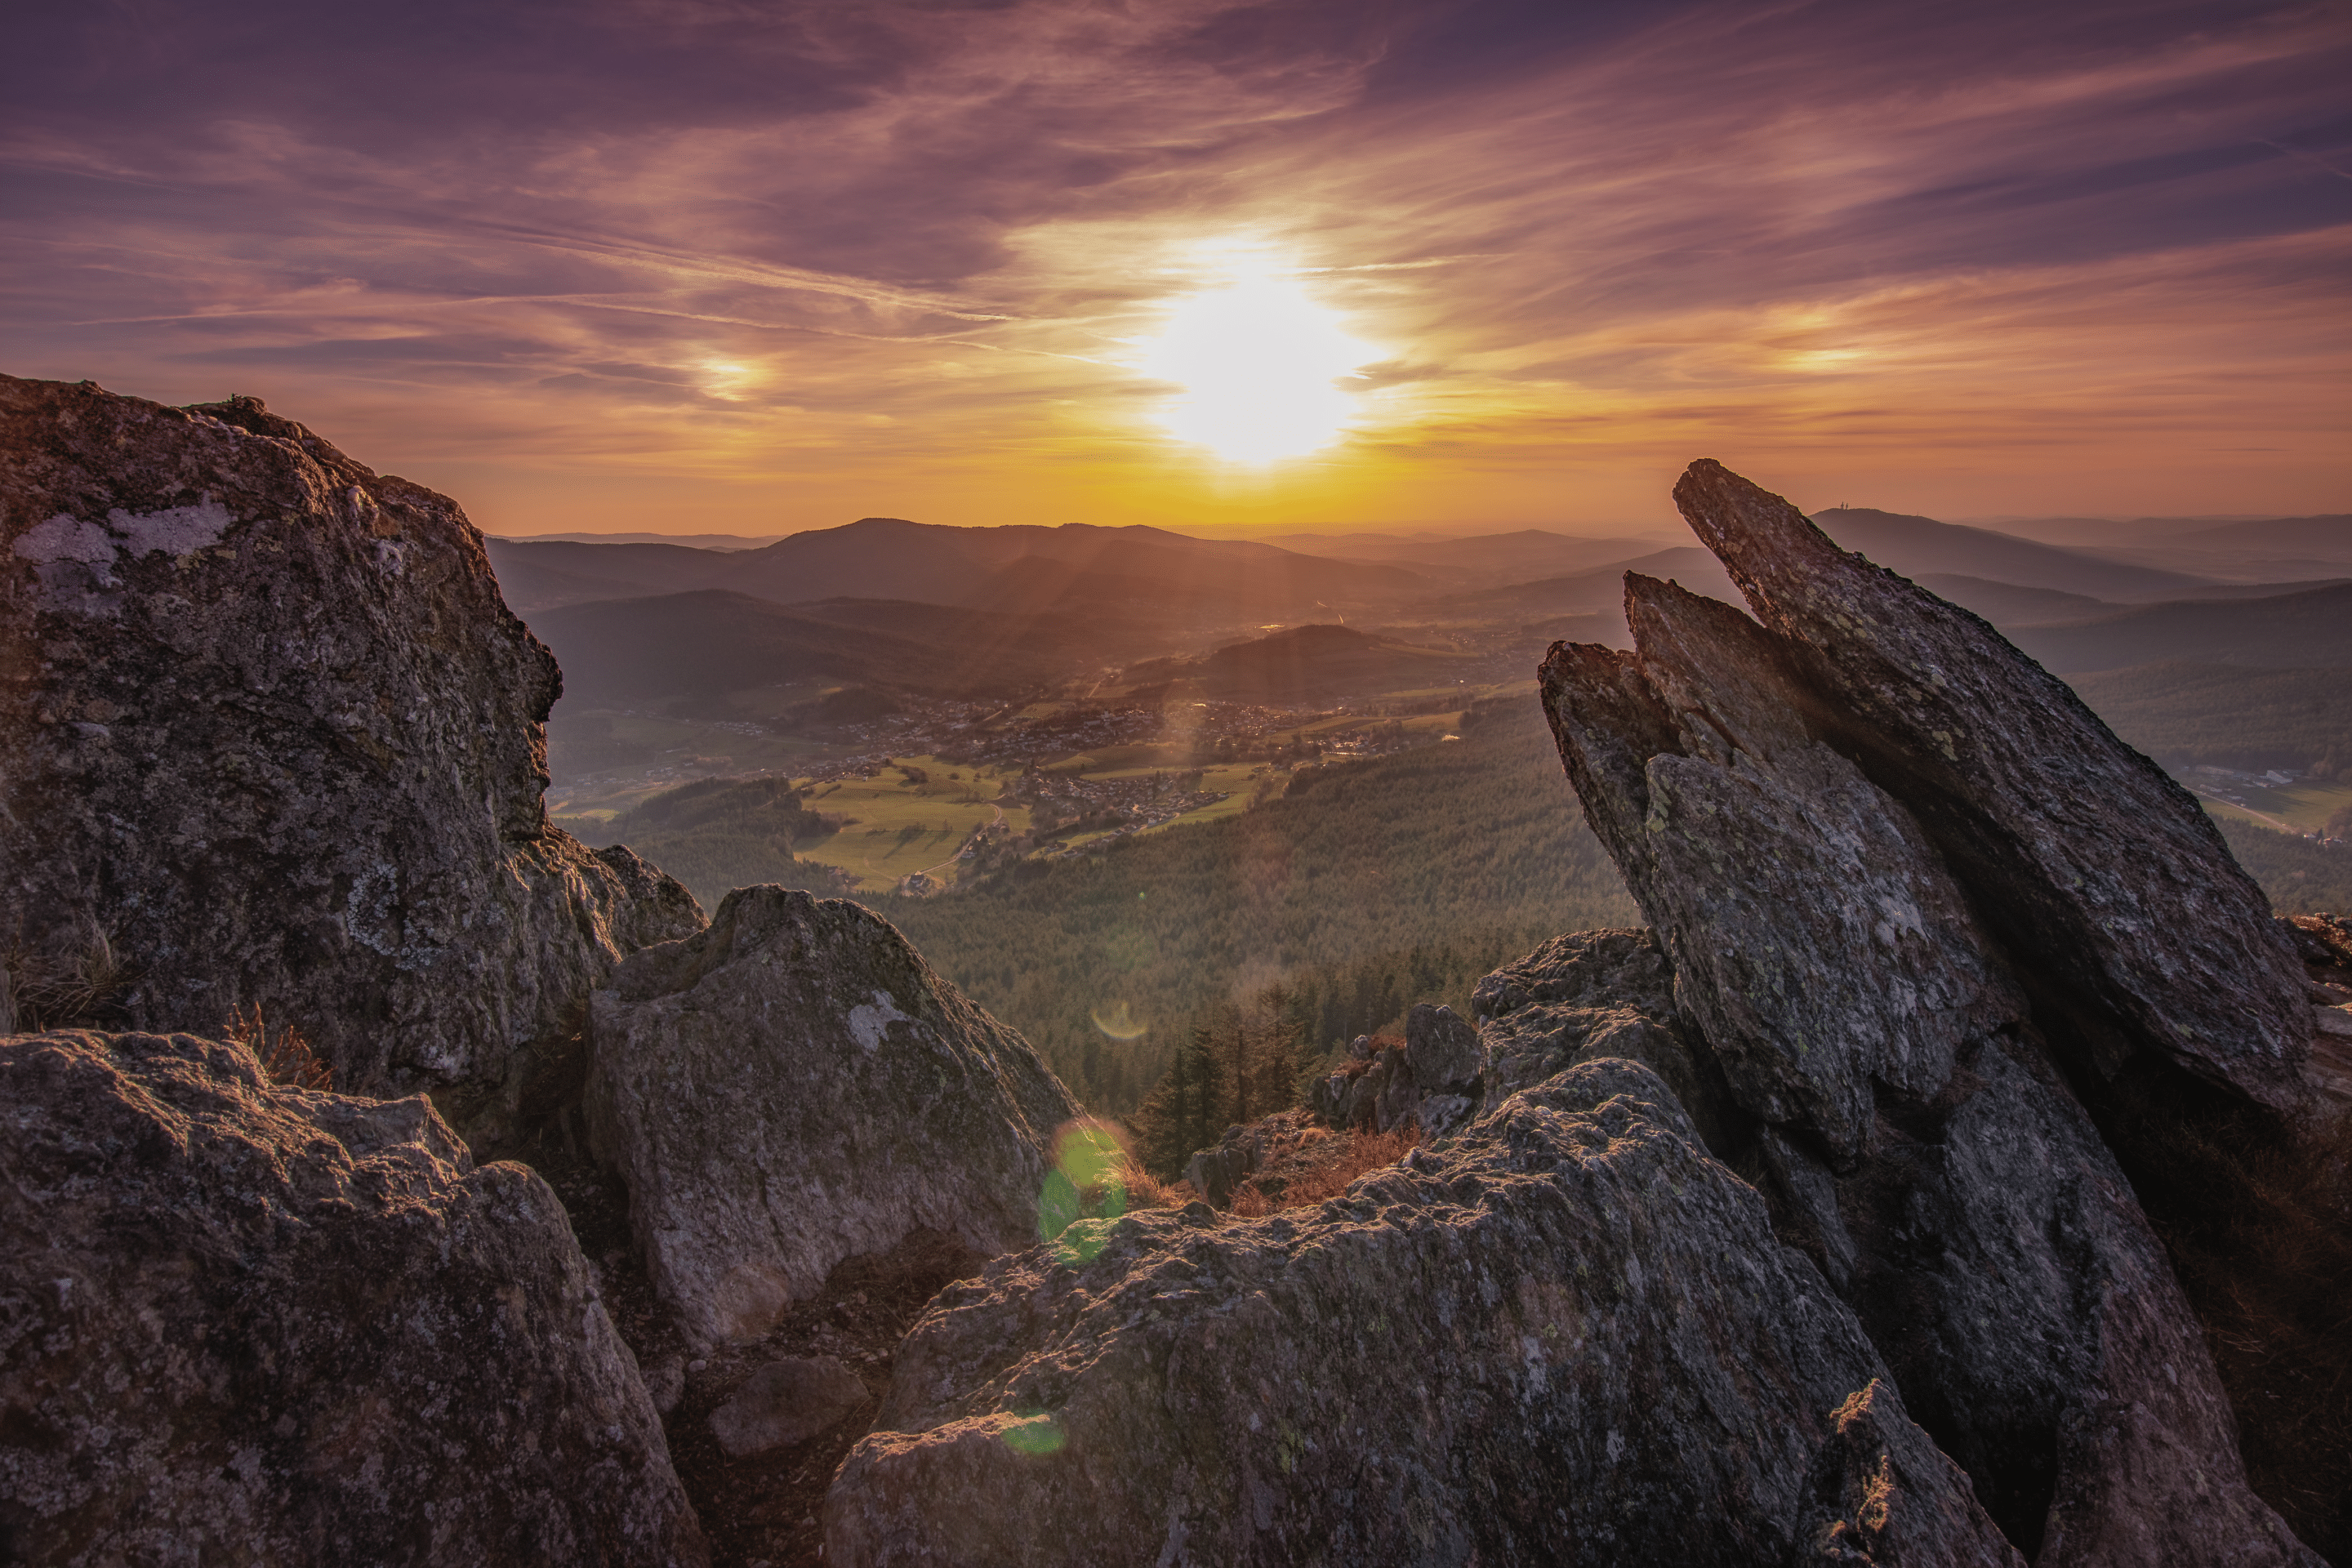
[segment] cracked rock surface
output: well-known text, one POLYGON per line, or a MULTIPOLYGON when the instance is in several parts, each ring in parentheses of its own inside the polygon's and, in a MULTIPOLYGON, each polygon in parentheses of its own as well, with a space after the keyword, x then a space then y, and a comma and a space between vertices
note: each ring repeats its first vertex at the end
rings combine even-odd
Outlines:
MULTIPOLYGON (((1949 866, 1909 808, 1835 746, 1837 694, 1811 686, 1784 637, 1722 604, 1630 574, 1626 601, 1634 651, 1557 645, 1541 671, 1543 696, 1570 780, 1673 963, 1675 1001, 1700 1053, 1718 1066, 1751 1168, 1772 1199, 1782 1235, 1808 1250, 1872 1335, 1913 1415, 1970 1473, 1978 1498, 2037 1564, 2313 1561, 2245 1483, 2232 1416, 2198 1323, 2119 1167, 2059 1071, 2004 947, 1979 921, 1969 866, 1949 866)), ((2015 736, 1983 736, 1987 751, 2020 743, 2015 736)))
POLYGON ((425 1100, 375 1101, 271 1087, 244 1047, 191 1037, 64 1032, 0 1040, 0 1531, 24 1563, 570 1563, 699 1564, 707 1553, 633 1357, 614 1331, 554 1193, 520 1165, 478 1165, 425 1100))
POLYGON ((250 398, 177 409, 79 384, 0 378, 0 903, 16 1026, 39 1025, 44 975, 103 973, 67 1013, 132 1027, 218 1031, 234 1009, 253 1007, 309 1037, 345 1090, 393 1096, 434 1089, 467 1123, 497 1122, 529 1068, 529 1049, 630 950, 698 929, 702 914, 681 886, 623 849, 593 853, 543 820, 543 721, 561 688, 553 659, 501 601, 478 532, 448 498, 366 468, 250 398))
POLYGON ((2266 898, 2231 857, 2216 827, 2187 790, 2116 737, 2073 692, 1974 615, 1836 545, 1793 506, 1709 459, 1693 463, 1675 489, 1678 508, 1744 594, 1783 662, 1816 702, 1824 729, 1904 802, 1961 881, 1997 937, 2048 978, 2038 988, 2045 1012, 2064 1014, 2109 1072, 2138 1050, 2153 1051, 2207 1081, 2292 1117, 2308 1108, 2303 1068, 2310 1033, 2294 949, 2272 923, 2266 898))
POLYGON ((1903 1414, 1867 1338, 1807 1261, 1775 1240, 1758 1194, 1707 1155, 1663 1082, 1635 1063, 1607 1059, 1573 1068, 1439 1146, 1356 1183, 1342 1199, 1254 1221, 1220 1223, 1206 1205, 1079 1225, 943 1292, 903 1345, 876 1430, 851 1452, 824 1506, 826 1563, 1500 1563, 1579 1562, 1782 1563, 1853 1534, 1856 1474, 1882 1478, 1885 1504, 1916 1532, 1905 1563, 2017 1563, 2020 1560, 1972 1499, 1967 1479, 1903 1414), (1860 1395, 1876 1425, 1848 1418, 1860 1395))
POLYGON ((755 1339, 846 1258, 887 1252, 916 1229, 929 1226, 987 1256, 1034 1240, 1054 1133, 1081 1110, 1025 1041, 961 996, 880 917, 854 903, 764 885, 730 892, 707 931, 634 954, 591 1000, 586 1110, 593 1150, 627 1184, 632 1227, 656 1289, 691 1334, 711 1342, 755 1339))

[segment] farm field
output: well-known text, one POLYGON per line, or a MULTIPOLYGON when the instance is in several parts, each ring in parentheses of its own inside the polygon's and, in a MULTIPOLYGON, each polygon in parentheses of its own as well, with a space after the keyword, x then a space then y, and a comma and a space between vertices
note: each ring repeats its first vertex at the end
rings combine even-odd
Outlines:
POLYGON ((1031 826, 1026 806, 996 804, 1005 780, 999 770, 947 763, 929 756, 898 758, 874 776, 818 783, 803 780, 808 810, 854 819, 835 834, 794 851, 801 858, 837 868, 857 878, 860 892, 887 892, 908 875, 924 871, 947 883, 956 880, 960 868, 952 858, 976 829, 1000 822, 1015 834, 1031 826))
POLYGON ((2233 783, 2218 786, 2241 798, 2242 805, 2216 797, 2217 783, 2190 772, 2182 778, 2212 815, 2302 834, 2319 830, 2335 812, 2352 805, 2352 785, 2340 783, 2301 782, 2281 786, 2233 783))

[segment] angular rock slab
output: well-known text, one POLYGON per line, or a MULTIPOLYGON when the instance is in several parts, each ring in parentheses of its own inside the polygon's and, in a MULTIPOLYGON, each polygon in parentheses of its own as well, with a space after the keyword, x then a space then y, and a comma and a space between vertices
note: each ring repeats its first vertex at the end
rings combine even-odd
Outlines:
POLYGON ((1875 1081, 1931 1098, 1949 1074, 1955 1051, 2020 1017, 2024 1001, 1980 932, 1962 894, 1907 813, 1803 726, 1794 694, 1777 675, 1769 637, 1730 605, 1630 574, 1626 606, 1639 651, 1630 657, 1595 647, 1556 647, 1540 673, 1546 710, 1587 812, 1674 961, 1679 1008, 1703 1033, 1745 1109, 1774 1124, 1801 1127, 1824 1142, 1837 1164, 1851 1167, 1871 1134, 1875 1081))
POLYGON ((373 1101, 271 1088, 244 1047, 190 1037, 68 1033, 0 1040, 0 1530, 24 1563, 702 1563, 706 1551, 632 1356, 609 1322, 557 1198, 519 1165, 477 1166, 425 1100, 373 1101))
MULTIPOLYGON (((1588 1063, 1320 1207, 1218 1226, 1205 1207, 1087 1223, 943 1292, 902 1347, 877 1429, 851 1452, 824 1504, 828 1563, 1780 1563, 1837 1524, 1846 1468, 1838 1414, 1883 1371, 1856 1323, 1805 1261, 1773 1240, 1755 1192, 1706 1156, 1663 1083, 1635 1063, 1588 1063)), ((1920 1529, 1906 1563, 2021 1563, 1973 1501, 1966 1479, 1906 1420, 1881 1384, 1889 1506, 1920 1529)))
POLYGON ((523 1046, 556 1026, 627 950, 698 929, 702 916, 685 889, 625 852, 594 854, 543 820, 543 721, 561 688, 552 657, 503 604, 478 533, 446 497, 369 469, 249 398, 180 410, 80 385, 0 377, 0 755, 10 760, 0 787, 0 953, 16 946, 20 1004, 27 964, 71 964, 101 931, 126 975, 91 1016, 143 1028, 214 1028, 249 1005, 309 1037, 346 1090, 389 1095, 462 1084, 494 1100, 520 1076, 523 1046))
POLYGON ((1779 667, 1775 639, 1730 607, 1636 575, 1627 579, 1635 654, 1559 646, 1543 667, 1543 699, 1579 794, 1675 963, 1675 1001, 1755 1129, 1757 1158, 1777 1197, 1783 1233, 1805 1247, 1862 1318, 1917 1419, 1971 1475, 1979 1500, 2041 1563, 2161 1563, 2232 1553, 2244 1562, 2298 1562, 2302 1548, 2245 1485, 2231 1416, 2194 1318, 2112 1154, 2043 1056, 2022 997, 1957 884, 1906 810, 1814 736, 1779 667))
POLYGON ((2053 977, 2044 993, 2073 1010, 2109 1071, 2139 1048, 2152 1048, 2202 1079, 2278 1110, 2300 1116, 2308 1107, 2303 1068, 2310 1034, 2292 950, 2271 925, 2267 901, 2190 794, 2112 733, 2075 694, 1979 617, 1836 545, 1787 500, 1706 459, 1692 464, 1674 491, 1683 516, 1722 563, 1849 744, 1917 816, 2005 943, 2053 977))
POLYGON ((1081 1110, 1028 1045, 938 976, 887 922, 858 905, 767 885, 730 892, 707 931, 634 954, 591 1000, 587 1113, 593 1149, 628 1185, 632 1226, 656 1289, 692 1333, 711 1342, 758 1337, 792 1300, 814 1293, 842 1259, 887 1250, 919 1226, 940 1230, 992 1256, 1034 1240, 1055 1131, 1081 1110))

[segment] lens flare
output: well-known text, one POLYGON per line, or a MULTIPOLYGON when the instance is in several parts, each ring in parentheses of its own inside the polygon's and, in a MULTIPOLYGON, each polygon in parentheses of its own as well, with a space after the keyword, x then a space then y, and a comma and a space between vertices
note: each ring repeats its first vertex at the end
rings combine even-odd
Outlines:
POLYGON ((1116 1132, 1103 1123, 1082 1119, 1066 1124, 1057 1131, 1054 1143, 1054 1168, 1046 1176, 1037 1206, 1040 1238, 1054 1245, 1058 1260, 1072 1266, 1092 1260, 1108 1242, 1110 1225, 1128 1211, 1127 1151, 1116 1132))
POLYGON ((1123 1041, 1139 1038, 1149 1032, 1149 1025, 1133 1018, 1129 1004, 1122 1000, 1107 1007, 1097 1007, 1090 1012, 1091 1020, 1096 1027, 1108 1037, 1123 1041))
POLYGON ((1044 1456, 1057 1452, 1065 1446, 1066 1436, 1062 1429, 1050 1415, 1043 1412, 1016 1413, 1016 1418, 1000 1430, 1000 1437, 1006 1447, 1018 1453, 1030 1456, 1044 1456))
POLYGON ((1177 438, 1206 447, 1228 461, 1260 463, 1305 455, 1338 441, 1354 409, 1354 396, 1335 383, 1380 354, 1347 334, 1337 313, 1313 301, 1297 281, 1272 276, 1256 276, 1181 300, 1142 364, 1147 373, 1186 388, 1161 417, 1177 438))

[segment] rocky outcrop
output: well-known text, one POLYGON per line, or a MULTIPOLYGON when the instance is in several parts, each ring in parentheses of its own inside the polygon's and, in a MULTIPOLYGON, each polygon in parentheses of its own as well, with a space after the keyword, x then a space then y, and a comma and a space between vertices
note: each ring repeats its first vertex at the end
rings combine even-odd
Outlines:
POLYGON ((877 1427, 851 1452, 824 1505, 828 1563, 1155 1562, 1169 1563, 1669 1562, 1697 1565, 1818 1561, 1824 1547, 1901 1539, 1906 1564, 2019 1563, 1972 1498, 1967 1479, 1907 1420, 1870 1343, 1808 1262, 1773 1239, 1761 1200, 1706 1152, 1663 1083, 1635 1063, 1601 1060, 1517 1096, 1446 1144, 1359 1182, 1342 1200, 1253 1221, 1219 1223, 1207 1206, 1079 1223, 1086 1235, 1009 1258, 943 1294, 904 1344, 877 1427))
POLYGON ((1677 505, 1747 597, 1780 662, 1801 680, 1822 730, 1906 805, 2033 985, 2046 1026, 2063 1026, 2108 1075, 2145 1050, 2231 1092, 2296 1117, 2307 1109, 2303 1067, 2310 1032, 2300 974, 2261 894, 2189 793, 2113 735, 2079 699, 1975 616, 1834 544, 1794 507, 1707 459, 1694 463, 1675 489, 1677 505))
POLYGON ((2231 1414, 2196 1321, 2116 1163, 2055 1068, 2005 950, 1977 919, 1973 898, 1909 810, 1827 741, 1843 731, 1778 636, 1727 607, 1664 584, 1628 577, 1633 653, 1559 646, 1542 669, 1543 696, 1571 780, 1672 962, 1684 1039, 1718 1070, 1730 1105, 1727 1135, 1771 1196, 1781 1234, 1805 1247, 1871 1332, 1914 1416, 1971 1476, 1978 1498, 2039 1563, 2307 1560, 2282 1523, 2245 1486, 2231 1414))
POLYGON ((1664 1079, 1712 1149, 1724 1154, 1736 1142, 1725 1124, 1727 1098, 1712 1057, 1696 1049, 1674 1005, 1674 973, 1652 931, 1602 929, 1563 935, 1480 980, 1470 1001, 1482 1042, 1482 1111, 1491 1111, 1510 1095, 1583 1062, 1614 1058, 1637 1061, 1664 1079))
POLYGON ((884 1251, 925 1226, 990 1256, 1035 1240, 1055 1132, 1080 1110, 1024 1041, 962 997, 877 916, 857 905, 769 886, 731 892, 705 932, 635 953, 591 1000, 586 1110, 593 1148, 627 1184, 632 1227, 657 1289, 693 1335, 714 1342, 761 1335, 792 1300, 814 1292, 838 1261, 884 1251))
POLYGON ((1413 1126, 1427 1137, 1442 1136, 1462 1124, 1476 1106, 1483 1065, 1475 1030, 1448 1007, 1423 1003, 1409 1011, 1402 1045, 1381 1048, 1365 1038, 1363 1057, 1310 1086, 1307 1101, 1317 1116, 1331 1126, 1385 1131, 1413 1126))
POLYGON ((346 1090, 382 1095, 436 1089, 467 1119, 497 1121, 539 1040, 632 948, 698 929, 701 914, 682 887, 624 851, 592 852, 545 822, 542 723, 560 689, 553 658, 502 603, 478 532, 446 497, 369 469, 250 398, 178 410, 75 384, 0 378, 0 754, 9 759, 0 806, 0 955, 19 1027, 78 1016, 145 1028, 215 1027, 249 1006, 307 1035, 346 1090))
POLYGON ((0 1041, 0 1532, 14 1560, 59 1564, 198 1562, 699 1563, 704 1547, 630 1352, 615 1335, 559 1204, 543 1182, 517 1165, 478 1166, 425 1100, 375 1101, 271 1088, 245 1047, 189 1037, 68 1032, 0 1041))

